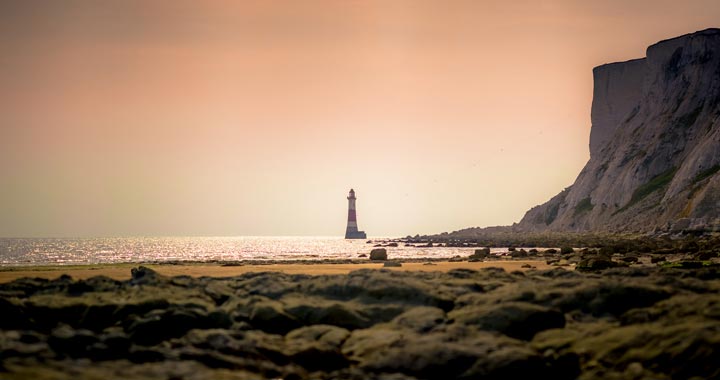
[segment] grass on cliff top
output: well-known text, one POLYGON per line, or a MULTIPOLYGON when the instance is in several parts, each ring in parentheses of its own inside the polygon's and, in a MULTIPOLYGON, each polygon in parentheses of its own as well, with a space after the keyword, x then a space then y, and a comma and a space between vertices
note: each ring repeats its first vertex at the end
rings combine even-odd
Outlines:
POLYGON ((614 215, 626 210, 654 192, 663 188, 671 182, 678 168, 673 167, 651 179, 646 183, 640 186, 634 191, 630 201, 624 206, 612 214, 614 215))

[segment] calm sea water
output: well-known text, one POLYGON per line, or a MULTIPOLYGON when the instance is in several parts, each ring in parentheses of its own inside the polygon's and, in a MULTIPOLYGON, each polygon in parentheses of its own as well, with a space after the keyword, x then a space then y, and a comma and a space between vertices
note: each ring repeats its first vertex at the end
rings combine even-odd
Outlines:
MULTIPOLYGON (((366 244, 366 240, 346 240, 340 237, 129 237, 127 238, 82 238, 78 239, 4 238, 0 239, 0 265, 6 266, 27 265, 52 265, 184 261, 290 260, 352 259, 363 253, 369 253, 374 244, 366 244)), ((399 247, 387 247, 389 255, 393 258, 446 258, 458 255, 468 255, 473 252, 473 248, 457 248, 435 247, 431 248, 405 247, 401 243, 399 247)))

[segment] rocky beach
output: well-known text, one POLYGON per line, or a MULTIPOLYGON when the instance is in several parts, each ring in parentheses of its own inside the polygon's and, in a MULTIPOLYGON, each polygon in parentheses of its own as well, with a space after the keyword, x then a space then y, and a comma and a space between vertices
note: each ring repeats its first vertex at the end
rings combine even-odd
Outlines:
POLYGON ((606 255, 600 248, 571 253, 583 261, 585 268, 569 266, 508 271, 498 267, 471 269, 456 268, 443 271, 393 271, 386 269, 360 269, 338 275, 319 275, 255 272, 223 277, 164 276, 147 267, 122 268, 130 275, 124 281, 101 275, 77 280, 65 274, 51 279, 24 277, 0 285, 0 379, 125 379, 377 379, 518 378, 527 376, 562 379, 639 379, 718 378, 717 351, 720 347, 720 269, 715 262, 718 250, 705 244, 702 252, 714 252, 715 258, 690 266, 626 261, 627 254, 606 255), (590 261, 611 262, 615 265, 591 267, 590 261))

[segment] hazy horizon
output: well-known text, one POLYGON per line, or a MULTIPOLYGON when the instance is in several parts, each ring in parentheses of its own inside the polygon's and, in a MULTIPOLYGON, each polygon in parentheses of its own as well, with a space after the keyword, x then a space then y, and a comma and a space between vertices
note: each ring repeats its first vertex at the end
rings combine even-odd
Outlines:
POLYGON ((572 183, 588 159, 593 66, 643 57, 647 46, 665 39, 720 25, 720 3, 713 1, 514 1, 281 2, 109 1, 71 1, 5 1, 0 3, 0 237, 223 236, 339 236, 344 234, 348 189, 357 191, 358 226, 370 236, 399 236, 437 233, 478 226, 508 225, 519 220, 528 209, 549 199, 572 183))

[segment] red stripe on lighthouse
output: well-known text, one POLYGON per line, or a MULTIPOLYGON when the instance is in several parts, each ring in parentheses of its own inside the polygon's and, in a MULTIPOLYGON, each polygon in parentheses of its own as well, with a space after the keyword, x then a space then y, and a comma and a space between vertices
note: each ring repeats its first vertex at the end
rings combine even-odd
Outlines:
POLYGON ((356 211, 354 210, 348 210, 348 222, 355 221, 356 221, 356 211))

